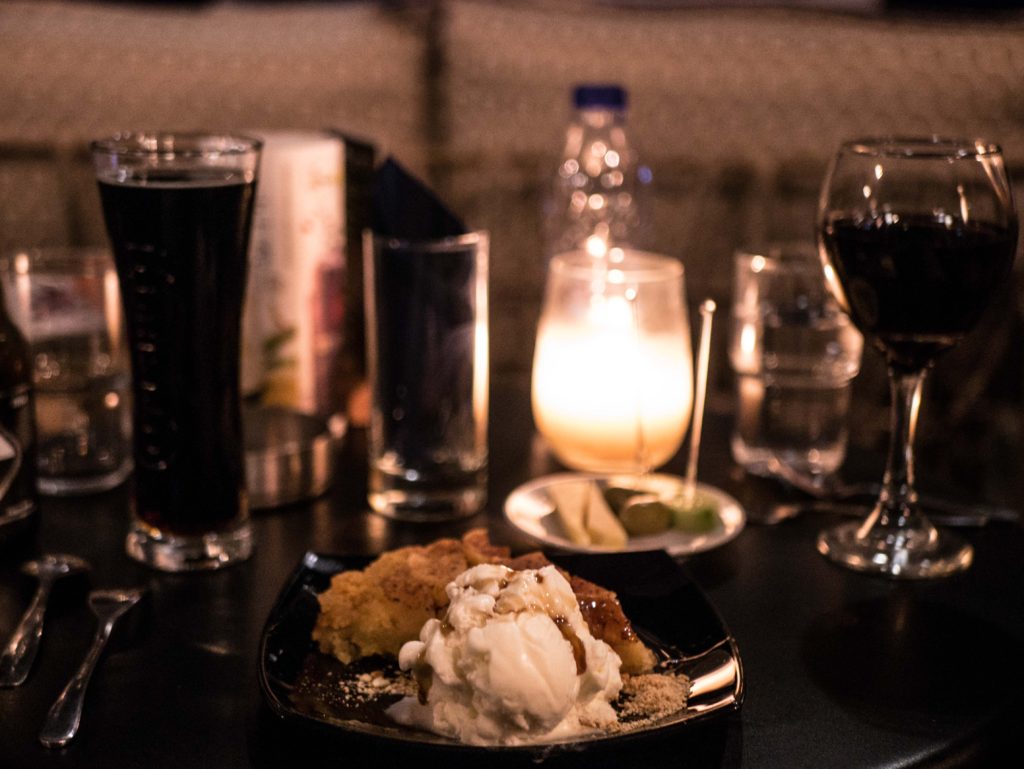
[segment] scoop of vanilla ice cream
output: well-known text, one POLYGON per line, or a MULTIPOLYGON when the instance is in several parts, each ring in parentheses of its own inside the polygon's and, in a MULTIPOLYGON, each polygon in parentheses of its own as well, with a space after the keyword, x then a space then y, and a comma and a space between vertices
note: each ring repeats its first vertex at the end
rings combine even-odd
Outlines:
POLYGON ((621 690, 620 658, 605 642, 592 638, 568 581, 551 565, 538 570, 516 571, 500 565, 483 564, 467 570, 446 587, 450 602, 445 618, 427 620, 417 641, 406 642, 399 653, 400 668, 412 671, 420 687, 420 697, 406 697, 387 710, 396 721, 474 744, 517 744, 557 739, 609 726, 618 718, 610 704, 621 690))

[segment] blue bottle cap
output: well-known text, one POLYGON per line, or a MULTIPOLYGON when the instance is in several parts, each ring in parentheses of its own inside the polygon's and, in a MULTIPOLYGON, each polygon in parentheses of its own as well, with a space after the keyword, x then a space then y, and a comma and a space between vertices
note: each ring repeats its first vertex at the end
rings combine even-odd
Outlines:
POLYGON ((627 92, 623 87, 616 85, 588 85, 576 85, 573 94, 573 102, 576 109, 603 108, 618 110, 625 110, 627 101, 627 92))

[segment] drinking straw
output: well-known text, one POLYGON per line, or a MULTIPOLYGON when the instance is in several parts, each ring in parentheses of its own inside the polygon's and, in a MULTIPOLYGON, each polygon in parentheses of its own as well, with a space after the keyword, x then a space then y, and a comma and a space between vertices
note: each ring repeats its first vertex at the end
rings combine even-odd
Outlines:
POLYGON ((685 498, 687 506, 693 506, 696 490, 697 467, 701 437, 704 408, 706 397, 710 350, 710 342, 713 318, 717 304, 710 298, 703 301, 700 307, 701 323, 695 398, 693 410, 693 420, 685 485, 685 498))

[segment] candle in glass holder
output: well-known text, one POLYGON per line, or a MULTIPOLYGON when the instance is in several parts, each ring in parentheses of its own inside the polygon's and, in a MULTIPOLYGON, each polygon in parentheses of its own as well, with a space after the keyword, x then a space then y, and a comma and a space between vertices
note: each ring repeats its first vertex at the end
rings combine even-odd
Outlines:
POLYGON ((557 256, 551 262, 534 358, 532 398, 535 423, 554 454, 565 466, 584 471, 638 473, 663 465, 678 451, 689 423, 693 395, 690 335, 685 305, 682 264, 667 257, 632 251, 618 252, 615 260, 597 259, 582 253, 557 256))

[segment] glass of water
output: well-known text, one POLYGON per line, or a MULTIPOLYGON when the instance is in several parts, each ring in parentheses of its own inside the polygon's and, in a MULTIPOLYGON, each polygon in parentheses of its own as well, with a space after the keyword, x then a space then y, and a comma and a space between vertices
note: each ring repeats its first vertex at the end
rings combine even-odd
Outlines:
POLYGON ((0 258, 0 275, 9 312, 28 340, 33 364, 37 442, 37 483, 41 494, 68 495, 105 491, 122 483, 133 470, 130 382, 117 278, 109 251, 98 248, 47 248, 14 251, 0 258))
POLYGON ((369 435, 369 462, 368 501, 375 512, 396 519, 432 522, 472 516, 485 505, 487 488, 488 340, 488 233, 480 231, 449 238, 416 241, 387 237, 364 232, 368 364, 372 395, 372 410, 369 435))
POLYGON ((763 251, 742 251, 736 254, 730 359, 736 377, 737 411, 731 446, 734 460, 752 474, 777 475, 779 465, 796 474, 812 477, 834 473, 844 461, 848 437, 847 422, 852 378, 859 372, 863 339, 829 293, 814 243, 777 244, 763 251))

